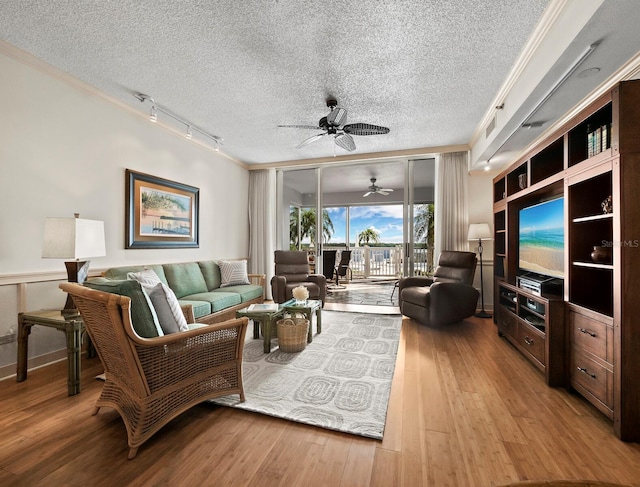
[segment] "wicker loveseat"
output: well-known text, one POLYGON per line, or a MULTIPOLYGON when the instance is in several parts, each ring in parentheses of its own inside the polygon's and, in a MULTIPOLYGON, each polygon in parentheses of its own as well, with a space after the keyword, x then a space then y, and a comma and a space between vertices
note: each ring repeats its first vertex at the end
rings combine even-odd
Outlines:
MULTIPOLYGON (((246 274, 246 261, 245 265, 245 276, 249 283, 224 286, 221 268, 230 262, 199 261, 195 262, 117 267, 107 269, 103 274, 104 278, 112 280, 126 280, 129 274, 149 269, 153 270, 161 281, 173 290, 181 306, 186 308, 192 307, 194 320, 199 323, 213 324, 235 318, 235 312, 254 303, 263 303, 265 294, 265 274, 246 274)), ((232 261, 238 263, 243 261, 232 261)))

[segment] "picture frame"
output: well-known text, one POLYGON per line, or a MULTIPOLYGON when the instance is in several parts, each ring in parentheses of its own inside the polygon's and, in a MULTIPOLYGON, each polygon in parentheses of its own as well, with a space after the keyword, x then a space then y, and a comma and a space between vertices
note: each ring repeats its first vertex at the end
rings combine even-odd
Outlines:
POLYGON ((199 248, 199 188, 154 176, 126 169, 126 236, 125 249, 177 248, 199 248))

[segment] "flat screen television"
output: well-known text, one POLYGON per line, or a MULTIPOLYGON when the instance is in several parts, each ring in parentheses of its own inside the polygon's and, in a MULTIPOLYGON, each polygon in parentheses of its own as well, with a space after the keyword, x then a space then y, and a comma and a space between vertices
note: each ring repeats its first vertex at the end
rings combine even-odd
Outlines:
POLYGON ((546 276, 564 278, 564 199, 560 197, 546 201, 521 209, 519 213, 519 272, 531 272, 546 276))

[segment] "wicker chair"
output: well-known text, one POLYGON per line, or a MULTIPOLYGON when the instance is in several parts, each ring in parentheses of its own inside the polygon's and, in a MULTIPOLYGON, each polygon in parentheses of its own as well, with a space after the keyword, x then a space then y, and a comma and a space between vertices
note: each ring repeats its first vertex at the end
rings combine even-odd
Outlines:
POLYGON ((106 380, 101 394, 95 405, 94 415, 104 406, 113 407, 121 415, 127 430, 130 460, 136 456, 138 448, 173 418, 195 405, 209 399, 239 393, 241 401, 245 401, 242 380, 242 353, 248 319, 238 319, 160 337, 147 339, 138 337, 131 325, 130 298, 94 290, 76 284, 64 283, 58 287, 71 295, 81 315, 88 333, 104 367, 106 380))

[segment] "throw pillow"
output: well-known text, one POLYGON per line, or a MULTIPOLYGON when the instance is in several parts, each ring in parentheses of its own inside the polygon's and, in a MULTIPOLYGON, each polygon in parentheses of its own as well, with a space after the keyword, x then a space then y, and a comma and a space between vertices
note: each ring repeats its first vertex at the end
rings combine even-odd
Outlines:
POLYGON ((84 282, 85 286, 99 291, 126 296, 131 299, 131 306, 130 310, 131 322, 135 332, 141 337, 146 338, 151 338, 161 336, 164 334, 160 326, 152 303, 140 283, 132 280, 115 280, 103 278, 92 278, 84 282))
POLYGON ((149 269, 138 272, 127 274, 128 279, 134 280, 140 283, 149 295, 153 294, 152 302, 157 311, 157 307, 156 300, 163 311, 162 316, 158 313, 158 318, 164 331, 165 324, 168 329, 173 329, 172 323, 176 325, 179 331, 188 331, 187 323, 175 293, 159 279, 158 275, 152 269, 149 269), (164 297, 154 289, 159 285, 163 292, 164 297), (171 313, 171 317, 167 316, 166 309, 167 305, 171 313), (161 302, 163 299, 166 303, 166 306, 161 302))
POLYGON ((247 264, 246 260, 239 260, 237 261, 219 261, 218 264, 221 274, 221 288, 234 285, 250 284, 250 282, 247 273, 247 264))
POLYGON ((179 323, 177 322, 167 299, 166 293, 163 288, 163 284, 160 282, 152 287, 148 287, 145 289, 155 309, 158 320, 164 334, 169 334, 181 331, 179 323))

